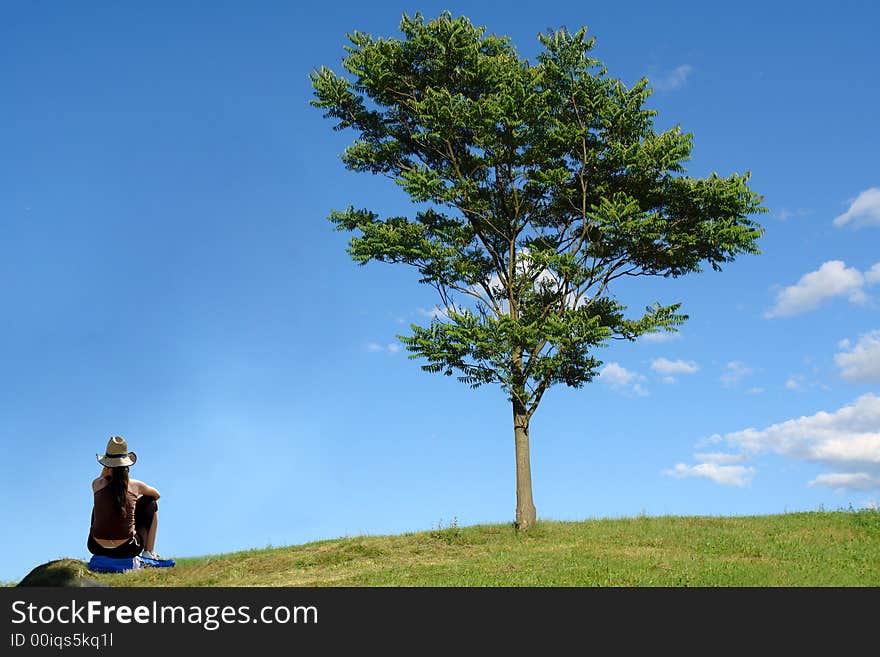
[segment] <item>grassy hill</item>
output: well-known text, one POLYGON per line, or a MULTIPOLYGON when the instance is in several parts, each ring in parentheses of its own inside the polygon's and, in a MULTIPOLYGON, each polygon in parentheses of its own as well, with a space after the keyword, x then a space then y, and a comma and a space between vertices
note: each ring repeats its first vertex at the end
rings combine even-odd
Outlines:
POLYGON ((431 531, 393 536, 358 536, 281 548, 271 548, 205 557, 179 559, 176 569, 150 569, 118 575, 93 575, 114 586, 880 586, 880 512, 873 510, 816 512, 750 517, 645 517, 564 522, 544 521, 524 536, 508 525, 448 526, 431 531))

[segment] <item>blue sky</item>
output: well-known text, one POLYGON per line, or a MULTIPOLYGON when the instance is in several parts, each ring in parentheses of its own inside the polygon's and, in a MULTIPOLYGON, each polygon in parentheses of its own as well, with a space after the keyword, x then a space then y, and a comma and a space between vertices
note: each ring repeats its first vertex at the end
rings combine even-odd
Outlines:
POLYGON ((649 76, 659 129, 678 124, 695 135, 690 175, 752 170, 752 188, 765 195, 763 255, 743 257, 725 269, 674 280, 638 280, 615 291, 632 308, 680 301, 691 318, 675 340, 616 344, 602 351, 603 375, 579 391, 556 386, 546 394, 531 426, 534 496, 540 519, 578 519, 646 514, 752 514, 868 505, 880 498, 880 191, 876 26, 880 11, 870 3, 675 3, 269 3, 25 3, 0 8, 0 275, 0 441, 0 521, 10 535, 0 550, 0 580, 18 580, 38 563, 64 556, 85 558, 95 459, 113 433, 123 435, 140 457, 131 474, 161 490, 158 552, 188 556, 354 535, 426 530, 456 518, 459 524, 512 521, 515 503, 512 413, 500 389, 472 390, 451 378, 421 372, 394 338, 413 322, 425 325, 439 298, 407 267, 376 264, 360 268, 345 255, 346 237, 325 220, 331 209, 355 204, 389 214, 408 211, 407 199, 386 180, 346 171, 337 156, 350 140, 312 107, 308 72, 322 64, 338 69, 347 31, 395 35, 402 10, 435 16, 445 7, 512 39, 524 57, 537 53, 537 33, 550 27, 587 25, 597 40, 595 54, 625 83, 649 76))

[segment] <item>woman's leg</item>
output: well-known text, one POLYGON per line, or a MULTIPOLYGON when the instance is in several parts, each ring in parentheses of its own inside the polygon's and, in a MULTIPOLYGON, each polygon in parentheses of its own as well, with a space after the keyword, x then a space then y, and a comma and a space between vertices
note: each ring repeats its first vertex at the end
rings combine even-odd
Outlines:
POLYGON ((144 549, 150 552, 154 551, 157 530, 158 518, 158 508, 156 500, 152 497, 148 496, 142 496, 137 501, 135 509, 135 527, 144 549))
POLYGON ((155 542, 156 538, 158 521, 158 514, 156 511, 153 515, 151 524, 147 533, 144 548, 150 552, 154 551, 155 542))

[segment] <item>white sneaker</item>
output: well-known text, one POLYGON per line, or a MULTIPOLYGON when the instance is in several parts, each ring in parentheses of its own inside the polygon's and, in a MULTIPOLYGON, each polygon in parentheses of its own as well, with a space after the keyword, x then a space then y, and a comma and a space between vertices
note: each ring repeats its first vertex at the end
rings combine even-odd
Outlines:
POLYGON ((141 552, 140 557, 143 558, 151 559, 155 560, 159 560, 159 556, 155 554, 155 553, 145 549, 141 552))

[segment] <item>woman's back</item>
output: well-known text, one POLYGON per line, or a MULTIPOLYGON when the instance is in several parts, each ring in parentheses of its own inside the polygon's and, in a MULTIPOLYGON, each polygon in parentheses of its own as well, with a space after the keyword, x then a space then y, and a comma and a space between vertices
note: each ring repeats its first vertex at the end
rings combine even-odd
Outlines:
POLYGON ((112 540, 127 539, 135 535, 135 510, 138 494, 132 490, 133 486, 129 484, 126 489, 125 502, 124 508, 120 511, 113 487, 109 485, 109 478, 102 478, 106 483, 102 486, 96 481, 94 487, 94 501, 91 531, 91 535, 99 539, 112 540))

